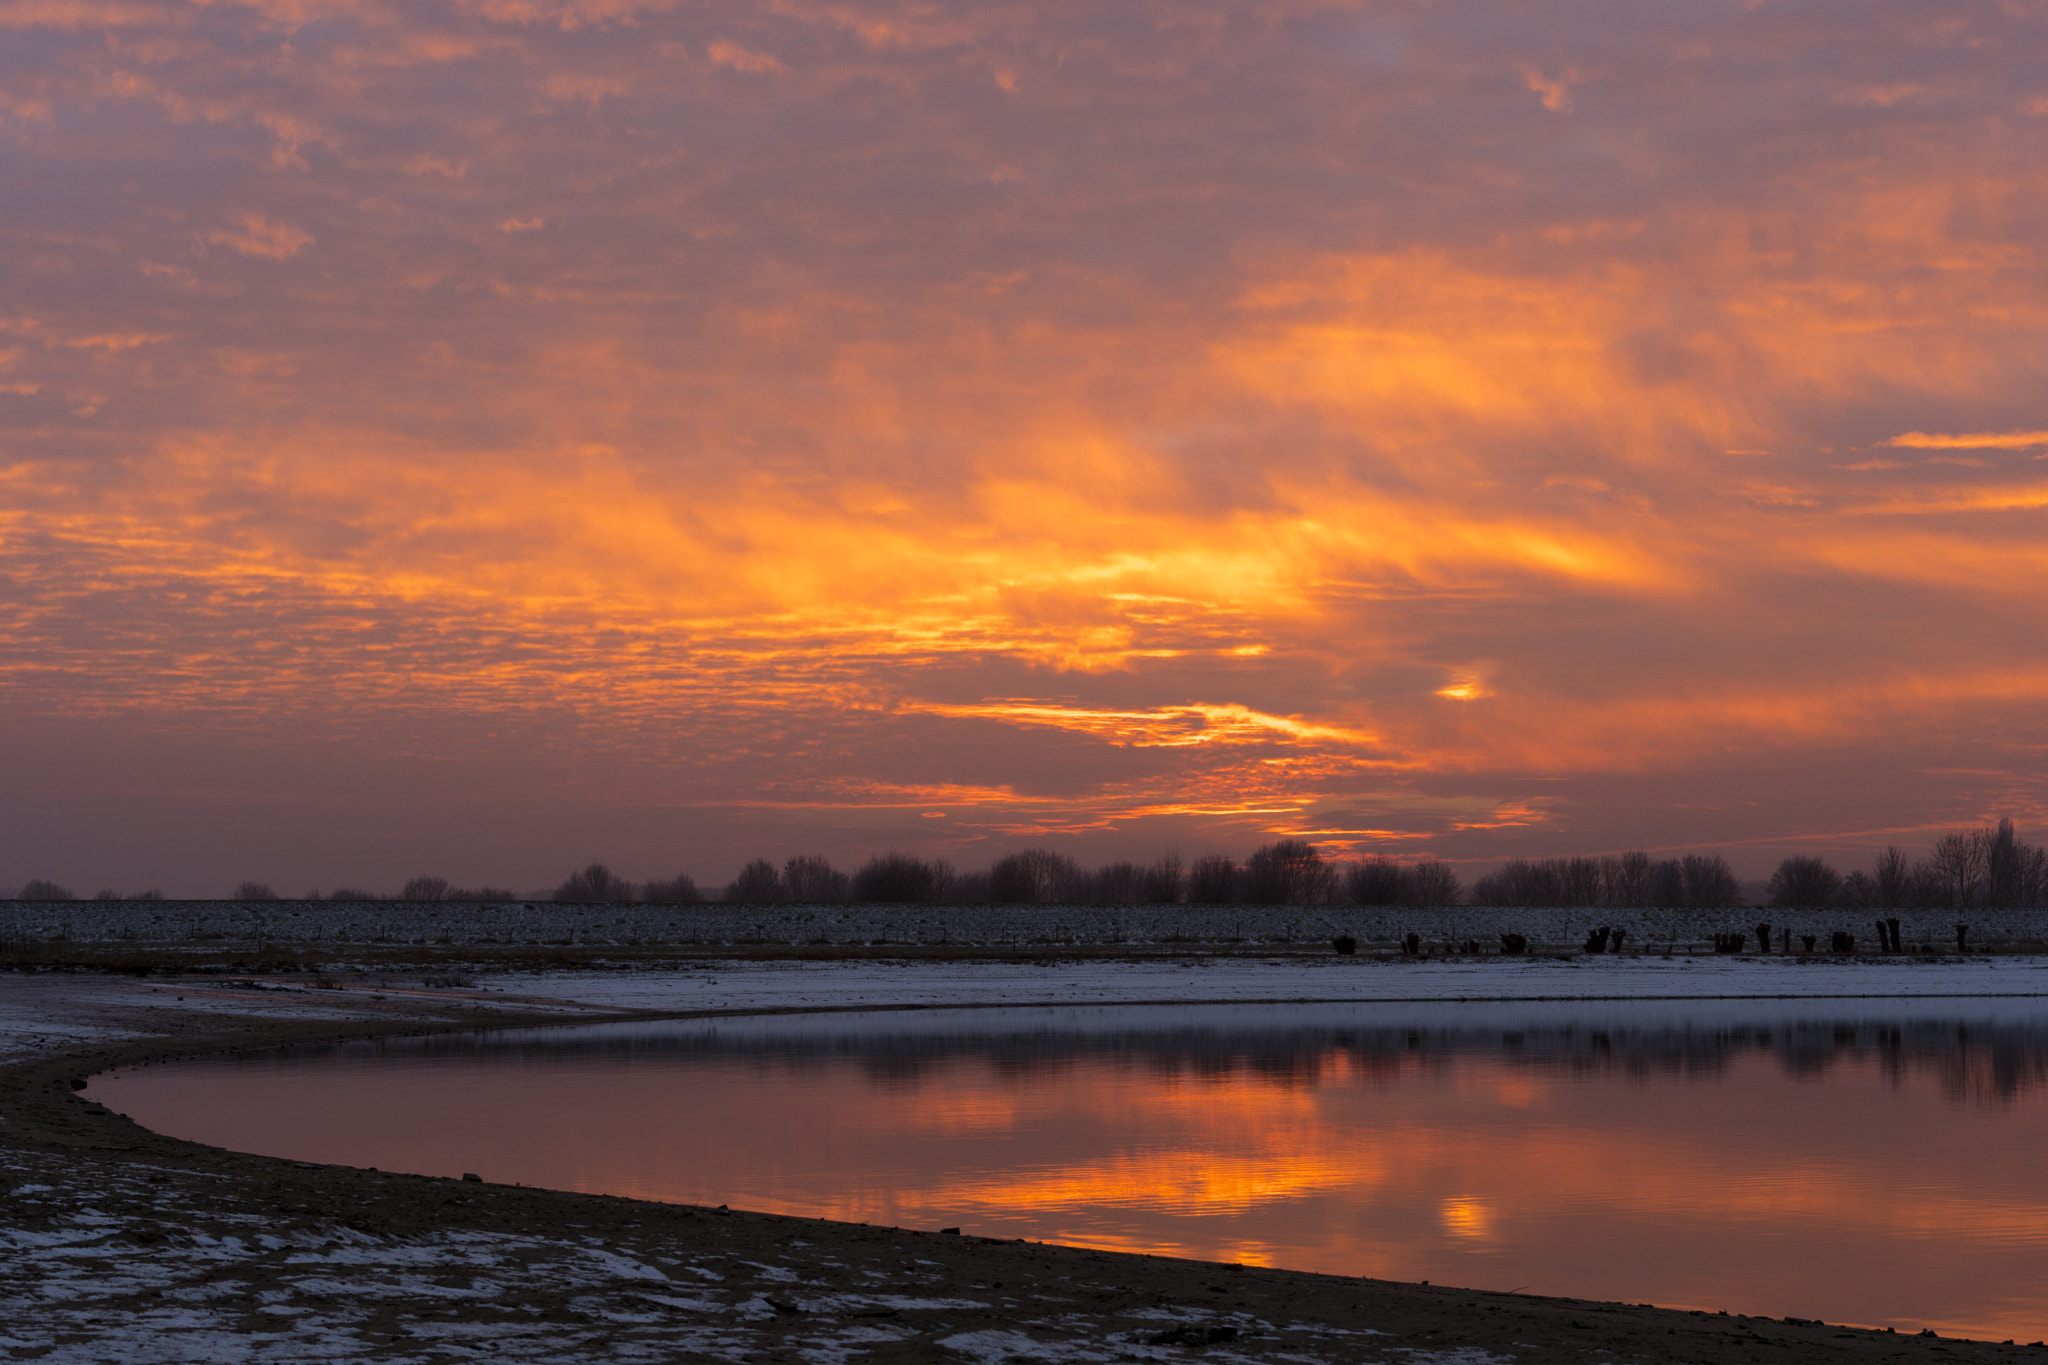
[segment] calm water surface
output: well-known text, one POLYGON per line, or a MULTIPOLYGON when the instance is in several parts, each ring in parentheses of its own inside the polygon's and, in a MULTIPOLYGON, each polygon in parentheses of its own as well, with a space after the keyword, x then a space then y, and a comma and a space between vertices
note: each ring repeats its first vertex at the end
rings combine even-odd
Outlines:
POLYGON ((96 1079, 91 1095, 157 1130, 230 1148, 310 1160, 801 1214, 1384 1277, 2036 1340, 2048 1324, 2048 1001, 1835 1002, 1014 1009, 588 1027, 344 1046, 118 1072, 96 1079))

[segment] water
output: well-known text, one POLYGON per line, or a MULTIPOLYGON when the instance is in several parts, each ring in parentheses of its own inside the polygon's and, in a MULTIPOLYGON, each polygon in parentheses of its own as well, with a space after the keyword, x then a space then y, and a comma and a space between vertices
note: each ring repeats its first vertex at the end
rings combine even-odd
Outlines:
POLYGON ((1331 1272, 2032 1340, 2048 1331, 2048 1002, 1740 1002, 959 1010, 601 1026, 363 1044, 137 1069, 96 1078, 91 1095, 160 1132, 290 1158, 801 1214, 1331 1272))

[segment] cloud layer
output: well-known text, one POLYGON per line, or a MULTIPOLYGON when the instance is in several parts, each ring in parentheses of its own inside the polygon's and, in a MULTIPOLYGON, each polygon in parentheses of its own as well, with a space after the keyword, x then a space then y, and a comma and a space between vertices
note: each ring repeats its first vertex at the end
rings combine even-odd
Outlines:
POLYGON ((541 877, 576 844, 644 876, 681 862, 722 876, 745 853, 919 845, 968 859, 1043 834, 1095 851, 1241 845, 1279 832, 1463 858, 1650 844, 1853 849, 1996 813, 2043 815, 2048 377, 2048 5, 1465 4, 278 3, 1 2, 0 561, 9 746, 53 785, 19 813, 79 878, 398 877, 428 855, 458 879, 541 877), (332 804, 275 869, 229 813, 150 853, 163 813, 242 794, 332 804), (433 798, 432 848, 376 834, 389 803, 433 798))

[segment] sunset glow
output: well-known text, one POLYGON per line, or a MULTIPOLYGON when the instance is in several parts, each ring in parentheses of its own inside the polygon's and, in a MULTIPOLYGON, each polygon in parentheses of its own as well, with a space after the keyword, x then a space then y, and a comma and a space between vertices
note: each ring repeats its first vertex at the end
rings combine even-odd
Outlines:
POLYGON ((2037 4, 1575 5, 1543 21, 1499 4, 668 3, 664 0, 0 1, 0 262, 0 670, 14 840, 1 875, 216 894, 237 881, 550 885, 581 861, 718 882, 750 857, 913 848, 973 865, 1040 837, 1088 858, 1242 849, 1278 835, 1472 864, 1508 855, 1716 846, 1751 876, 1789 850, 1845 857, 2003 815, 2044 824, 2048 481, 2048 10, 2037 4))

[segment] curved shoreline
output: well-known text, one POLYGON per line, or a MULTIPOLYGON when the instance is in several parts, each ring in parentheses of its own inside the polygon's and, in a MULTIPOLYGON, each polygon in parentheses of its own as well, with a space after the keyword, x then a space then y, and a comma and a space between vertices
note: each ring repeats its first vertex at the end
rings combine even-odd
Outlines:
MULTIPOLYGON (((209 1320, 209 1360, 279 1350, 318 1318, 323 1340, 369 1359, 446 1359, 457 1336, 500 1358, 798 1359, 803 1352, 889 1360, 1188 1358, 1189 1346, 1214 1341, 1242 1358, 1441 1361, 1582 1359, 1590 1347, 1645 1361, 1746 1361, 1762 1341, 1799 1350, 1799 1358, 1861 1360, 2045 1357, 2026 1348, 1762 1319, 1406 1284, 941 1234, 329 1167, 226 1151, 155 1134, 77 1098, 70 1084, 100 1070, 300 1044, 591 1023, 931 1009, 888 1003, 728 1009, 560 1011, 407 1001, 395 1009, 310 1020, 242 1013, 202 1024, 182 1018, 171 1032, 51 1050, 0 1066, 0 1149, 12 1191, 0 1204, 16 1242, 62 1233, 63 1219, 101 1248, 111 1284, 182 1249, 185 1260, 238 1238, 227 1226, 265 1228, 200 1282, 160 1264, 155 1288, 111 1289, 93 1316, 122 1308, 148 1331, 201 1330, 148 1324, 151 1301, 209 1320), (410 1260, 457 1257, 475 1239, 524 1249, 510 1259, 555 1268, 510 1280, 499 1302, 406 1288, 390 1268, 410 1260), (332 1287, 351 1278, 382 1289, 348 1309, 332 1287), (597 1248, 638 1271, 589 1271, 592 1234, 597 1248), (223 1276, 248 1286, 240 1300, 208 1292, 223 1276)), ((48 1341, 5 1339, 9 1352, 107 1360, 119 1330, 51 1320, 48 1341)), ((33 1255, 19 1256, 0 1286, 15 1309, 37 1300, 33 1255)), ((69 1242, 72 1269, 87 1259, 69 1242)))

